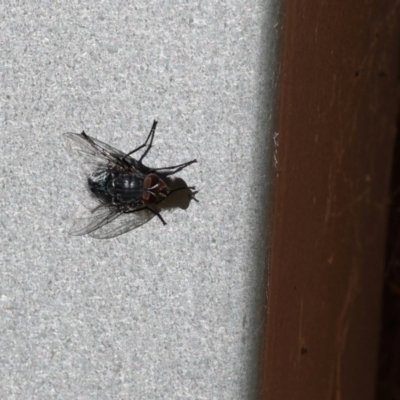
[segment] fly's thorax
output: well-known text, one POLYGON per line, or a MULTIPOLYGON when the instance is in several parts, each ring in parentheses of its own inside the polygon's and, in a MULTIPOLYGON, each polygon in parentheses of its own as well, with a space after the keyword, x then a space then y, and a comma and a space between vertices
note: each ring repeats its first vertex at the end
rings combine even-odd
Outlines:
POLYGON ((141 201, 143 190, 143 176, 139 174, 133 173, 128 174, 115 174, 112 179, 110 179, 107 185, 107 189, 110 194, 114 199, 114 202, 119 203, 128 203, 139 204, 141 201))
POLYGON ((146 175, 143 181, 143 188, 142 199, 143 203, 148 204, 153 204, 160 201, 164 199, 169 195, 170 189, 165 183, 158 175, 154 173, 149 173, 151 174, 146 175))

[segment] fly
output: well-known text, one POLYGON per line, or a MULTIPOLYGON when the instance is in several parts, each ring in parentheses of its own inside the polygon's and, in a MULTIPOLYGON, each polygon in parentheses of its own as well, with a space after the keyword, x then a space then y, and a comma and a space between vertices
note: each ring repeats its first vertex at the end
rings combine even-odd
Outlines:
POLYGON ((96 201, 95 207, 87 210, 83 216, 74 219, 70 231, 71 235, 88 235, 98 239, 111 238, 123 234, 144 224, 156 215, 165 226, 166 223, 160 214, 157 206, 173 193, 185 189, 191 190, 195 188, 186 186, 173 189, 166 183, 166 179, 197 161, 196 159, 178 165, 161 168, 150 168, 144 165, 142 161, 149 152, 153 144, 157 121, 154 121, 149 134, 144 144, 127 153, 122 152, 88 135, 83 130, 81 134, 73 133, 65 133, 63 136, 65 140, 66 146, 72 155, 78 155, 86 161, 85 165, 90 167, 85 175, 87 189, 96 201), (137 159, 131 156, 144 148, 143 154, 137 159))

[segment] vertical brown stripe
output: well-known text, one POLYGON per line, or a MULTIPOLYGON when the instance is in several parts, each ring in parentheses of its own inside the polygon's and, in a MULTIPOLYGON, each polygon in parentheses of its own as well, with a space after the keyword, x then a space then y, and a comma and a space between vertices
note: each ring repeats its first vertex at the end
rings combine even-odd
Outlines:
POLYGON ((387 209, 387 199, 395 129, 397 92, 398 88, 400 2, 392 0, 314 1, 286 1, 278 133, 279 140, 269 284, 262 398, 270 400, 373 399, 375 386, 387 209))

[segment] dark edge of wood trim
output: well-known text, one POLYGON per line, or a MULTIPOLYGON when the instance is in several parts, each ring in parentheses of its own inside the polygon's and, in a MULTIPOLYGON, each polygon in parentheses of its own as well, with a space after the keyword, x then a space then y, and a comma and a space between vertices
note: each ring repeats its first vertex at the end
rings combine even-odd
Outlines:
POLYGON ((267 256, 268 270, 268 297, 264 347, 261 399, 350 399, 374 399, 383 267, 384 263, 389 181, 396 121, 396 105, 399 83, 399 44, 400 2, 391 0, 355 1, 350 2, 326 1, 318 3, 302 0, 285 3, 281 80, 279 95, 278 147, 272 220, 271 253, 267 256))

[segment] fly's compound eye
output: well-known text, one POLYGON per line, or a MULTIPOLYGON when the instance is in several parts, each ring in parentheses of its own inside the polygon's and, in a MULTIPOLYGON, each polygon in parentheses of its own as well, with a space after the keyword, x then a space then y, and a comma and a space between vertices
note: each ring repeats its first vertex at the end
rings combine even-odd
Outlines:
POLYGON ((152 173, 147 175, 144 179, 143 184, 144 189, 145 189, 142 194, 142 199, 143 203, 148 204, 152 204, 156 202, 157 200, 158 185, 160 181, 160 178, 155 174, 152 173))
POLYGON ((155 174, 151 173, 146 176, 143 182, 143 185, 145 189, 150 189, 156 187, 156 185, 160 182, 160 178, 155 174))
POLYGON ((142 200, 144 204, 153 204, 155 203, 157 199, 155 194, 151 192, 147 191, 144 191, 142 194, 142 200))

